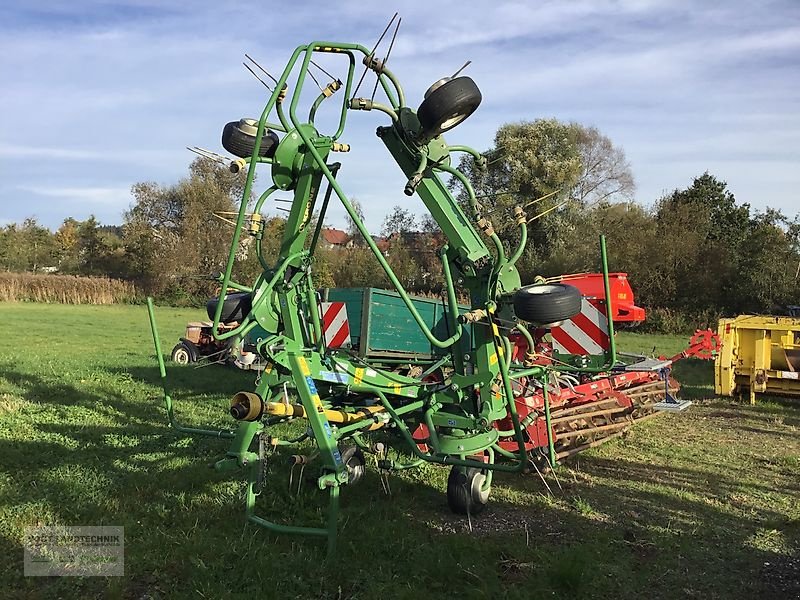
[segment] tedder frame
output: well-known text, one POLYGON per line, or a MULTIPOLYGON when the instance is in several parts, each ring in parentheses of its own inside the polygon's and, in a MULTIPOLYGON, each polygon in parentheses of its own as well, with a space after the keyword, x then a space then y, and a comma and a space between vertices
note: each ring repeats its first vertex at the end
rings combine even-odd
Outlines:
MULTIPOLYGON (((518 245, 508 255, 468 178, 450 159, 454 153, 465 153, 475 160, 479 170, 486 171, 486 158, 470 147, 448 145, 441 135, 469 116, 480 104, 480 92, 468 76, 444 78, 432 86, 418 110, 409 107, 397 77, 363 45, 319 41, 297 47, 279 78, 256 125, 253 119, 253 144, 231 164, 231 170, 248 169, 225 270, 219 277, 222 290, 238 290, 238 327, 217 335, 220 340, 262 331, 255 344, 266 366, 254 390, 238 392, 231 400, 230 413, 238 422, 232 430, 199 429, 182 425, 175 420, 151 299, 148 306, 170 424, 180 432, 229 438, 231 447, 215 467, 221 471, 244 471, 247 480, 246 511, 248 520, 275 532, 323 536, 332 552, 336 542, 340 487, 356 480, 364 465, 362 452, 373 449, 366 435, 374 431, 396 440, 411 458, 407 462, 389 460, 391 468, 405 469, 427 462, 452 466, 447 499, 469 511, 474 502, 486 500, 494 471, 522 472, 533 458, 524 446, 527 439, 516 408, 514 386, 523 381, 542 389, 548 436, 552 436, 547 396, 552 372, 601 373, 616 363, 605 241, 600 242, 611 345, 603 356, 577 357, 573 364, 537 364, 533 361, 512 360, 510 331, 535 344, 526 323, 539 328, 576 315, 581 301, 570 286, 541 283, 522 287, 517 266, 528 240, 526 212, 518 205, 508 217, 518 228, 518 245), (331 153, 350 150, 341 140, 350 110, 379 111, 389 122, 376 132, 407 178, 406 195, 417 193, 447 239, 439 251, 447 301, 447 338, 437 337, 423 319, 335 177, 340 163, 327 163, 331 153), (313 280, 314 252, 332 193, 336 195, 428 342, 443 352, 414 372, 402 372, 386 362, 362 358, 344 348, 327 348, 321 325, 319 296, 313 280), (322 464, 316 485, 330 495, 325 526, 285 525, 256 514, 256 500, 265 482, 265 451, 311 439, 318 448, 314 458, 322 464), (347 62, 346 81, 332 80, 315 99, 305 120, 300 117, 298 104, 314 54, 340 54, 347 62), (263 219, 260 212, 266 200, 279 190, 294 192, 276 263, 262 255, 263 219), (232 272, 243 234, 253 236, 262 271, 251 286, 232 281, 232 272), (389 104, 351 96, 358 61, 375 73, 389 104), (318 107, 343 88, 337 127, 325 135, 314 126, 318 107), (306 419, 308 427, 300 439, 284 440, 272 435, 274 425, 295 419, 306 419), (257 164, 271 165, 272 183, 249 208, 257 164), (452 176, 465 189, 465 211, 439 176, 452 176), (457 296, 469 295, 469 311, 459 314, 457 296), (500 439, 517 443, 516 452, 500 446, 500 439), (511 427, 504 430, 497 423, 510 418, 511 427)), ((213 331, 228 318, 226 303, 232 296, 221 295, 213 310, 213 331)), ((555 465, 552 438, 546 462, 555 465)))

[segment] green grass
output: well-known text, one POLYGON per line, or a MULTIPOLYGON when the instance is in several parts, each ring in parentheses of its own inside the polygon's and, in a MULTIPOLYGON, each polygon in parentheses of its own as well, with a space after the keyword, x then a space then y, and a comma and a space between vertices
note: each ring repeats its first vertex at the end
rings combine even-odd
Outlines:
MULTIPOLYGON (((471 525, 448 512, 444 495, 447 469, 430 466, 391 476, 392 496, 385 496, 374 468, 361 485, 343 489, 338 555, 326 564, 324 543, 310 539, 277 536, 245 523, 242 480, 207 468, 227 450, 224 441, 179 436, 166 427, 145 308, 0 304, 7 346, 0 351, 0 556, 0 592, 3 598, 146 598, 247 596, 273 598, 417 598, 459 594, 463 598, 584 598, 781 598, 800 593, 796 556, 800 542, 800 407, 773 403, 750 406, 713 398, 711 364, 690 361, 675 370, 695 404, 687 413, 666 415, 634 427, 627 436, 582 455, 547 477, 552 496, 537 476, 496 475, 491 504, 471 525), (125 526, 125 576, 118 578, 24 578, 21 541, 24 527, 39 524, 125 526)), ((201 368, 170 368, 181 420, 199 425, 227 425, 226 403, 233 392, 251 387, 254 375, 218 367, 201 368)), ((303 486, 299 498, 289 491, 289 469, 276 459, 274 476, 257 504, 260 514, 317 525, 324 502, 311 486, 303 486)), ((681 337, 620 334, 620 347, 633 352, 673 354, 684 347, 681 337)), ((158 318, 165 352, 176 342, 187 320, 202 317, 194 310, 158 309, 158 318)))

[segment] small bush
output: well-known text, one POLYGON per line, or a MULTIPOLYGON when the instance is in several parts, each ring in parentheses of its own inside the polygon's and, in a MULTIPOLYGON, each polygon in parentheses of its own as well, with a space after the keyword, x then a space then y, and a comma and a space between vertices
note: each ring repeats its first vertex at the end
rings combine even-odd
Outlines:
POLYGON ((101 304, 130 303, 136 299, 136 289, 131 283, 111 278, 47 274, 19 273, 0 273, 0 301, 15 302, 33 302, 75 304, 101 304))
POLYGON ((720 315, 720 313, 712 310, 702 311, 695 313, 689 313, 663 308, 653 308, 647 310, 646 320, 635 329, 639 333, 657 333, 681 335, 693 334, 697 329, 716 328, 720 315))

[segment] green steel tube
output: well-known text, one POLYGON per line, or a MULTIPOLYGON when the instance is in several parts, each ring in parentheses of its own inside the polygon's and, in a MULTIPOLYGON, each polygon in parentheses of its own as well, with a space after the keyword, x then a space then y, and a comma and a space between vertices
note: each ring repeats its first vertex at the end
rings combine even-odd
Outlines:
POLYGON ((535 349, 535 343, 532 336, 525 325, 521 323, 517 323, 514 328, 521 333, 526 340, 528 347, 528 353, 534 353, 535 349))
POLYGON ((307 535, 327 537, 329 541, 329 551, 332 537, 335 544, 336 531, 336 524, 338 516, 338 487, 332 487, 329 504, 328 523, 328 528, 285 525, 276 523, 255 515, 255 500, 257 495, 254 489, 257 480, 258 466, 258 461, 253 461, 248 482, 246 497, 246 515, 248 520, 256 524, 276 533, 296 535, 307 535), (335 495, 332 490, 336 490, 335 495))
POLYGON ((609 339, 609 355, 607 361, 611 368, 616 362, 616 347, 614 327, 612 300, 610 288, 609 273, 607 254, 606 239, 604 235, 600 235, 601 257, 604 282, 604 291, 606 299, 606 314, 608 323, 609 339))
POLYGON ((492 271, 495 275, 498 274, 507 263, 507 260, 505 256, 505 250, 503 246, 501 241, 495 232, 492 232, 490 236, 489 236, 493 243, 495 247, 497 254, 497 261, 495 266, 492 271))
POLYGON ((355 71, 356 64, 354 55, 350 51, 346 52, 349 59, 348 71, 347 78, 343 95, 343 99, 341 105, 339 124, 336 132, 332 137, 333 140, 338 140, 344 132, 347 117, 348 105, 348 99, 350 98, 351 94, 353 79, 353 75, 355 71))
MULTIPOLYGON (((289 118, 293 126, 299 129, 300 123, 297 117, 296 112, 297 105, 299 101, 311 59, 316 44, 310 44, 305 49, 305 53, 295 84, 295 91, 292 95, 289 107, 289 118)), ((308 145, 307 135, 302 138, 308 145)))
POLYGON ((390 107, 380 103, 372 101, 371 110, 376 110, 384 113, 388 115, 392 120, 395 124, 400 120, 395 110, 390 107))
POLYGON ((515 265, 516 263, 521 257, 527 244, 528 233, 527 228, 527 224, 523 221, 520 225, 520 240, 517 248, 510 258, 508 260, 508 264, 515 265))
POLYGON ((308 303, 314 337, 314 341, 319 352, 323 354, 325 347, 325 339, 320 320, 318 306, 316 300, 316 293, 311 276, 310 268, 306 275, 307 278, 305 286, 306 296, 306 302, 308 303))
POLYGON ((229 281, 228 283, 228 287, 243 292, 252 292, 253 288, 239 284, 233 281, 229 281))
POLYGON ((569 365, 559 365, 558 370, 565 372, 596 373, 606 372, 616 364, 616 345, 614 333, 613 312, 612 300, 610 290, 609 272, 605 236, 601 235, 600 240, 602 269, 604 282, 604 292, 606 299, 606 315, 608 324, 609 342, 609 349, 605 354, 605 361, 603 365, 599 367, 576 367, 569 365))
MULTIPOLYGON (((434 336, 420 315, 401 283, 397 278, 390 266, 370 235, 363 223, 325 163, 307 135, 301 128, 296 130, 306 145, 308 151, 314 158, 318 167, 334 189, 342 204, 398 293, 422 332, 431 344, 439 348, 447 348, 461 337, 462 332, 460 323, 454 334, 445 340, 440 340, 434 336)), ((446 282, 449 288, 453 285, 452 279, 446 282)))
MULTIPOLYGON (((287 133, 286 129, 282 125, 266 121, 265 120, 265 128, 269 129, 283 133, 287 133)), ((264 157, 260 157, 260 160, 257 162, 272 162, 273 159, 263 160, 264 157)))
POLYGON ((460 145, 449 145, 446 149, 450 152, 460 152, 469 154, 473 156, 476 161, 480 161, 485 158, 476 150, 468 146, 460 145))
POLYGON ((323 101, 327 98, 333 96, 327 96, 323 93, 320 93, 315 100, 312 105, 309 113, 308 122, 313 124, 314 122, 315 115, 319 107, 323 101))
MULTIPOLYGON (((508 411, 511 418, 515 434, 515 439, 519 447, 519 454, 518 458, 520 462, 519 470, 523 470, 528 460, 527 454, 524 447, 524 438, 522 429, 516 407, 508 369, 504 360, 499 360, 498 364, 500 371, 508 411)), ((493 345, 496 353, 499 353, 499 349, 496 336, 492 336, 493 345)), ((493 323, 490 316, 490 324, 494 324, 493 323)))
MULTIPOLYGON (((402 87, 397 78, 390 70, 384 68, 381 74, 390 80, 397 92, 397 101, 395 101, 393 95, 391 95, 390 91, 383 81, 382 82, 383 86, 392 105, 396 110, 406 106, 404 93, 402 87)), ((380 80, 384 80, 382 76, 380 80)))
POLYGON ((407 463, 396 462, 395 460, 389 460, 389 470, 398 471, 411 469, 416 468, 427 462, 422 459, 417 459, 407 463))
MULTIPOLYGON (((248 170, 236 224, 222 282, 222 291, 227 289, 231 279, 231 275, 247 210, 248 200, 250 196, 255 176, 256 169, 250 168, 248 170)), ((306 48, 300 45, 293 53, 275 87, 260 117, 252 156, 258 157, 268 115, 277 101, 278 96, 290 74, 300 54, 306 48)), ((222 294, 216 308, 213 323, 214 332, 216 337, 224 301, 224 294, 222 294)))
MULTIPOLYGON (((477 219, 479 212, 477 204, 477 199, 473 188, 471 184, 464 174, 459 170, 444 164, 437 164, 433 170, 439 170, 450 174, 457 178, 466 189, 470 206, 473 212, 473 219, 477 219)), ((504 246, 495 232, 488 236, 494 244, 497 255, 497 260, 492 272, 496 274, 507 264, 504 246)))
MULTIPOLYGON (((326 190, 318 216, 316 227, 313 234, 312 239, 309 245, 309 252, 313 257, 323 226, 326 213, 329 205, 332 189, 330 185, 329 185, 326 190)), ((336 162, 331 165, 331 171, 335 178, 341 166, 341 163, 336 162)))
POLYGON ((520 370, 516 370, 510 374, 511 379, 518 379, 524 377, 537 377, 542 375, 545 370, 545 366, 535 366, 529 368, 520 370))
MULTIPOLYGON (((373 418, 365 418, 365 419, 337 428, 336 433, 337 440, 346 436, 352 432, 356 432, 374 423, 373 418)), ((396 411, 398 415, 402 415, 410 413, 420 409, 424 405, 423 401, 417 401, 398 408, 396 411)))
MULTIPOLYGON (((351 61, 344 98, 342 118, 339 129, 333 137, 334 140, 339 138, 343 131, 344 125, 344 117, 347 107, 347 101, 351 96, 351 87, 355 65, 355 58, 352 51, 359 52, 365 56, 370 54, 369 50, 360 44, 327 42, 323 41, 317 41, 308 45, 315 51, 324 52, 345 53, 351 61)), ((390 105, 396 110, 406 105, 402 88, 394 75, 387 68, 379 77, 379 81, 391 104, 390 105), (396 100, 393 91, 387 81, 393 85, 400 101, 396 100)))
POLYGON ((263 192, 258 199, 256 203, 252 212, 255 214, 260 213, 262 207, 264 203, 278 188, 276 185, 272 185, 263 192))
POLYGON ((548 381, 542 382, 545 413, 545 419, 547 431, 548 445, 550 464, 552 468, 556 468, 556 460, 554 442, 551 425, 551 418, 548 385, 548 381))
POLYGON ((506 472, 521 472, 524 468, 527 461, 527 456, 524 450, 524 443, 522 446, 522 453, 525 459, 518 464, 514 465, 489 465, 478 461, 455 458, 449 455, 439 456, 427 454, 421 452, 404 422, 400 419, 398 414, 381 391, 376 389, 374 392, 379 398, 386 409, 392 417, 398 429, 409 445, 410 449, 415 456, 427 462, 431 462, 439 464, 469 467, 475 467, 481 469, 491 469, 506 472))
POLYGON ((262 249, 262 235, 258 235, 255 242, 256 248, 256 254, 263 271, 269 271, 271 268, 271 266, 266 260, 263 256, 262 249))
POLYGON ((451 269, 447 255, 448 245, 444 245, 440 252, 440 259, 442 263, 443 274, 445 278, 448 302, 448 313, 450 324, 454 331, 459 332, 460 338, 461 325, 458 319, 459 315, 458 310, 458 302, 455 291, 451 269))
MULTIPOLYGON (((291 130, 291 127, 287 118, 283 110, 283 99, 279 95, 275 105, 276 113, 280 122, 287 132, 291 130)), ((288 85, 287 88, 287 94, 288 92, 288 85)))
POLYGON ((433 413, 437 410, 432 406, 424 410, 423 416, 427 429, 428 427, 430 444, 433 448, 435 453, 440 453, 440 445, 437 432, 432 417, 433 413))
POLYGON ((506 458, 515 459, 517 458, 517 455, 512 452, 504 449, 497 444, 492 447, 497 453, 506 458))
POLYGON ((434 166, 434 170, 439 170, 447 173, 455 177, 460 181, 467 191, 469 204, 473 214, 474 219, 478 213, 477 199, 475 195, 474 189, 468 179, 461 171, 443 163, 439 163, 434 166))
POLYGON ((505 351, 504 359, 506 363, 506 368, 509 369, 511 365, 512 361, 512 349, 510 341, 507 337, 501 337, 505 351))
MULTIPOLYGON (((250 314, 253 314, 260 305, 271 296, 272 290, 292 261, 305 253, 305 251, 300 251, 289 256, 274 273, 270 281, 265 288, 261 289, 258 296, 252 304, 250 314)), ((214 333, 215 339, 220 340, 227 339, 236 335, 244 336, 258 324, 256 320, 252 320, 248 324, 243 323, 233 330, 220 334, 217 331, 219 324, 215 319, 214 328, 214 333)), ((215 316, 219 319, 221 312, 222 302, 218 303, 217 312, 215 316)))
POLYGON ((165 365, 161 348, 159 336, 155 319, 153 301, 152 297, 147 297, 147 306, 151 330, 153 338, 162 386, 164 393, 164 402, 168 417, 169 425, 176 430, 182 433, 197 435, 203 435, 224 438, 233 438, 235 434, 228 430, 218 430, 202 429, 187 427, 179 424, 174 415, 173 402, 169 393, 165 365))

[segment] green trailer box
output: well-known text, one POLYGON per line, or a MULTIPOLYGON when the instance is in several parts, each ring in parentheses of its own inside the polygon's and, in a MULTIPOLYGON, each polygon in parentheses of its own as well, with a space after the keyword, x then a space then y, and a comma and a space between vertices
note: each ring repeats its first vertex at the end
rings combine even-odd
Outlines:
MULTIPOLYGON (((434 347, 424 335, 400 296, 397 292, 374 288, 329 288, 322 291, 323 301, 346 303, 352 346, 359 356, 373 358, 388 357, 395 358, 426 358, 444 354, 444 350, 434 347)), ((453 334, 446 317, 447 305, 439 298, 412 296, 412 302, 426 324, 437 338, 446 339, 453 334)), ((468 328, 461 342, 466 353, 471 346, 470 331, 468 328)), ((459 312, 466 312, 470 307, 459 305, 459 312)))

